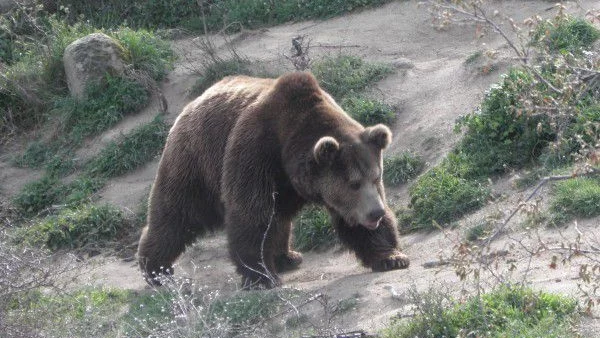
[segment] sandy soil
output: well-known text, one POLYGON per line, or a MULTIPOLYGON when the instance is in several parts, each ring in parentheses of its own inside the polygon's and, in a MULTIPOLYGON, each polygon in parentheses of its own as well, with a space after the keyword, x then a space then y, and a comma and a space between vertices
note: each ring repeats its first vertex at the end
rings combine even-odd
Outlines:
MULTIPOLYGON (((387 62, 396 65, 396 72, 376 85, 371 92, 397 107, 398 116, 393 128, 395 136, 389 154, 410 149, 421 155, 432 165, 442 159, 459 137, 452 131, 456 118, 473 110, 480 103, 485 91, 511 62, 508 47, 502 39, 493 34, 477 39, 473 26, 457 26, 441 31, 432 28, 429 13, 415 1, 400 1, 378 8, 324 21, 308 21, 243 33, 234 43, 237 51, 253 60, 281 69, 292 69, 282 55, 289 53, 291 37, 305 35, 311 39, 313 60, 324 54, 351 53, 370 60, 387 62), (497 51, 499 56, 494 62, 498 70, 486 74, 464 63, 467 57, 477 51, 491 50, 497 51)), ((283 275, 284 285, 309 292, 326 294, 333 301, 358 298, 356 309, 328 324, 346 331, 354 329, 375 330, 387 324, 393 315, 410 316, 412 312, 407 295, 410 288, 425 291, 432 287, 442 287, 459 297, 461 288, 472 289, 473 285, 461 282, 451 264, 428 268, 423 265, 451 257, 457 238, 464 238, 464 229, 493 213, 508 214, 529 191, 515 191, 508 179, 495 182, 496 190, 504 197, 461 221, 462 226, 448 232, 416 233, 402 236, 403 248, 412 260, 409 270, 375 273, 360 266, 351 254, 338 248, 316 253, 307 253, 300 269, 283 275)), ((509 236, 504 236, 492 244, 492 251, 510 252, 499 257, 494 271, 500 273, 500 279, 525 280, 535 288, 577 295, 577 285, 580 281, 576 264, 570 264, 554 269, 549 268, 552 251, 531 256, 526 250, 537 247, 537 239, 528 237, 517 219, 509 224, 509 236), (514 246, 517 237, 523 245, 514 246)), ((234 293, 238 278, 227 256, 225 240, 221 234, 202 239, 180 258, 178 272, 212 288, 234 293)), ((172 121, 190 99, 187 94, 195 79, 192 69, 198 68, 197 52, 190 37, 172 42, 181 60, 160 86, 169 106, 167 120, 172 121)), ((134 211, 154 179, 157 165, 155 161, 135 171, 113 180, 99 193, 102 200, 134 211)), ((79 278, 102 284, 140 290, 147 288, 135 264, 112 257, 90 259, 90 269, 79 278)), ((550 15, 551 1, 495 1, 494 5, 499 12, 519 20, 535 14, 550 15)), ((27 181, 34 178, 37 173, 13 168, 6 163, 5 157, 1 157, 0 194, 5 198, 12 195, 27 181)), ((87 154, 101 144, 151 118, 157 107, 156 100, 143 112, 124 121, 115 128, 88 143, 92 149, 82 150, 82 154, 87 154)), ((539 230, 539 238, 550 247, 558 247, 565 238, 574 238, 579 231, 595 235, 599 219, 579 223, 578 229, 573 225, 560 232, 539 230)), ((391 204, 406 206, 407 200, 406 186, 389 191, 391 204)), ((570 2, 566 3, 570 10, 582 13, 589 9, 600 8, 600 1, 579 1, 581 8, 570 2)), ((597 336, 600 324, 594 319, 586 319, 584 334, 591 337, 597 336)), ((481 284, 486 288, 495 283, 498 279, 486 275, 481 284)))

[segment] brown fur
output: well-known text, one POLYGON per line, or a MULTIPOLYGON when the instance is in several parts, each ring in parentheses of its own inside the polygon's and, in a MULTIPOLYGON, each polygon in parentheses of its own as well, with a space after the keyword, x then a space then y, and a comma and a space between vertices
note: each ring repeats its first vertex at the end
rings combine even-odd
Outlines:
POLYGON ((268 287, 281 285, 277 272, 300 264, 302 256, 291 250, 290 239, 293 218, 306 202, 326 205, 338 235, 365 265, 377 271, 408 267, 408 260, 398 249, 398 235, 393 214, 385 205, 385 194, 381 179, 381 152, 390 142, 391 134, 387 127, 380 125, 366 129, 350 118, 318 85, 313 76, 307 73, 292 73, 276 79, 259 79, 241 76, 226 78, 212 87, 185 108, 170 131, 150 198, 148 221, 140 240, 138 254, 141 269, 149 282, 155 282, 154 275, 160 273, 172 273, 172 265, 188 244, 204 233, 224 227, 228 237, 230 255, 243 279, 243 286, 250 287, 257 284, 268 287))

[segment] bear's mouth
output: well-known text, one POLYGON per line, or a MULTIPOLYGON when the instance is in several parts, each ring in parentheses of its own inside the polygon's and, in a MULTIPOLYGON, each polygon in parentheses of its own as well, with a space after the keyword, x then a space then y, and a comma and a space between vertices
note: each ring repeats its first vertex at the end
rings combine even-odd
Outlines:
POLYGON ((376 230, 379 226, 382 219, 381 217, 380 219, 374 222, 369 222, 361 223, 360 225, 368 229, 369 230, 376 230))

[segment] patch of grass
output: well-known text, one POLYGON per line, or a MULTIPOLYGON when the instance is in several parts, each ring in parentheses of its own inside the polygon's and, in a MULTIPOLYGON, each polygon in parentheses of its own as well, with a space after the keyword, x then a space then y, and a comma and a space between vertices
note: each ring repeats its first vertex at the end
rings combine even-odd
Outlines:
POLYGON ((12 304, 5 317, 8 325, 12 324, 16 326, 29 325, 39 334, 50 337, 113 337, 117 335, 115 321, 120 314, 126 311, 128 301, 131 296, 127 291, 111 288, 86 288, 65 293, 55 294, 48 294, 34 291, 14 297, 12 304))
POLYGON ((229 298, 216 300, 211 306, 210 317, 215 321, 222 321, 236 325, 246 325, 258 322, 258 320, 266 318, 274 314, 282 301, 276 292, 254 291, 249 291, 242 293, 238 293, 229 298))
POLYGON ((466 65, 471 64, 483 57, 483 52, 481 51, 476 51, 468 56, 465 61, 465 63, 466 65))
POLYGON ((378 63, 369 63, 364 61, 359 57, 348 55, 340 55, 335 57, 327 57, 319 61, 314 63, 311 69, 321 86, 336 99, 341 99, 350 94, 361 91, 371 84, 382 79, 388 74, 392 73, 392 68, 386 65, 378 63))
POLYGON ((239 29, 239 25, 245 28, 255 28, 270 25, 274 25, 290 21, 333 17, 358 9, 380 5, 391 0, 311 0, 307 1, 285 0, 276 1, 248 0, 242 2, 235 0, 212 1, 201 6, 196 0, 177 0, 173 1, 155 0, 146 1, 138 0, 127 2, 112 0, 105 1, 101 3, 82 3, 76 0, 62 0, 57 2, 56 8, 60 6, 68 7, 69 11, 58 11, 60 15, 73 22, 83 19, 88 20, 96 26, 107 27, 118 27, 125 21, 130 27, 157 28, 164 28, 183 27, 187 29, 202 30, 205 24, 209 31, 220 31, 227 23, 240 23, 231 29, 239 29))
POLYGON ((478 241, 485 238, 490 234, 493 229, 493 224, 487 221, 482 221, 468 229, 466 235, 466 239, 471 242, 478 241))
POLYGON ((96 245, 100 245, 114 239, 117 234, 128 223, 121 211, 115 207, 108 205, 99 206, 91 205, 83 205, 73 209, 63 209, 58 215, 50 216, 37 221, 31 226, 19 229, 16 235, 17 239, 31 245, 43 245, 52 250, 56 250, 66 248, 80 248, 91 244, 96 245))
POLYGON ((105 81, 93 84, 86 88, 85 97, 81 99, 66 97, 56 103, 55 113, 62 117, 64 130, 68 135, 68 139, 77 144, 85 137, 96 134, 105 130, 119 121, 126 115, 137 111, 147 103, 149 94, 145 88, 137 82, 126 78, 107 76, 105 81))
POLYGON ((168 129, 160 116, 157 116, 152 122, 137 128, 127 135, 109 144, 95 157, 87 163, 85 170, 89 176, 94 177, 108 178, 117 176, 134 169, 158 155, 162 149, 166 140, 168 129))
POLYGON ((241 58, 233 57, 229 59, 216 61, 211 63, 203 70, 203 74, 198 78, 190 91, 190 95, 194 96, 198 96, 211 86, 226 76, 239 75, 253 75, 251 70, 249 67, 249 62, 241 58))
POLYGON ((434 228, 434 222, 443 226, 484 205, 490 196, 490 190, 479 182, 465 179, 456 173, 455 169, 448 165, 449 161, 447 161, 429 171, 420 177, 410 189, 409 192, 411 199, 411 206, 414 213, 414 219, 415 227, 422 228, 434 228))
POLYGON ((294 247, 300 251, 306 251, 329 247, 337 242, 334 229, 330 222, 329 216, 324 209, 315 206, 311 206, 304 209, 297 217, 294 222, 294 247))
POLYGON ((171 68, 174 60, 174 54, 169 45, 169 43, 163 40, 153 33, 146 30, 134 30, 125 27, 117 30, 111 33, 121 44, 125 49, 126 53, 125 57, 125 61, 135 69, 146 73, 156 80, 161 80, 171 68))
POLYGON ((61 194, 60 185, 58 179, 55 177, 46 175, 35 181, 26 184, 17 196, 13 199, 13 203, 17 209, 27 216, 32 216, 56 202, 60 198, 61 194))
POLYGON ((554 223, 559 225, 577 217, 586 218, 594 217, 600 215, 600 180, 593 178, 574 178, 568 180, 556 183, 554 187, 552 197, 550 209, 554 223))
POLYGON ((389 157, 383 159, 383 180, 386 185, 391 186, 397 186, 407 182, 421 173, 425 166, 425 162, 418 156, 410 152, 403 152, 401 154, 389 157))
POLYGON ((14 164, 19 167, 40 168, 54 152, 46 143, 39 141, 32 141, 27 147, 23 153, 17 156, 13 160, 14 164))
POLYGON ((351 96, 343 99, 341 103, 341 106, 351 117, 365 126, 370 126, 381 123, 383 124, 390 125, 394 120, 396 115, 392 107, 382 102, 364 97, 360 96, 351 96))
POLYGON ((382 333, 383 338, 424 337, 422 338, 471 336, 476 337, 577 337, 573 330, 571 321, 577 314, 577 302, 572 299, 548 293, 538 292, 525 288, 503 286, 489 293, 484 294, 479 298, 475 297, 464 303, 454 302, 443 296, 436 296, 434 292, 429 295, 423 295, 418 304, 417 316, 407 322, 398 322, 385 329, 382 333))
POLYGON ((534 43, 540 43, 546 46, 550 51, 559 52, 578 52, 582 49, 589 49, 595 41, 600 38, 600 31, 585 19, 570 17, 548 21, 538 26, 534 34, 533 39, 534 43))

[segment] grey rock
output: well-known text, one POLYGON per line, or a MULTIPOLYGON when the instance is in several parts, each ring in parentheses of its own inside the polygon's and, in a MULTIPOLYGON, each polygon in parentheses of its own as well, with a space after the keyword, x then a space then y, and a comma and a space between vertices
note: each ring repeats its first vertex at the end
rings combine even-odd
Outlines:
POLYGON ((69 90, 72 96, 77 97, 82 97, 85 90, 86 86, 95 81, 99 81, 107 75, 122 75, 125 68, 125 64, 123 60, 124 50, 120 44, 110 37, 102 33, 93 33, 77 40, 66 47, 63 59, 67 82, 69 90))
POLYGON ((414 64, 411 59, 405 58, 398 58, 394 60, 393 59, 392 64, 393 66, 398 69, 410 69, 414 68, 414 64))

